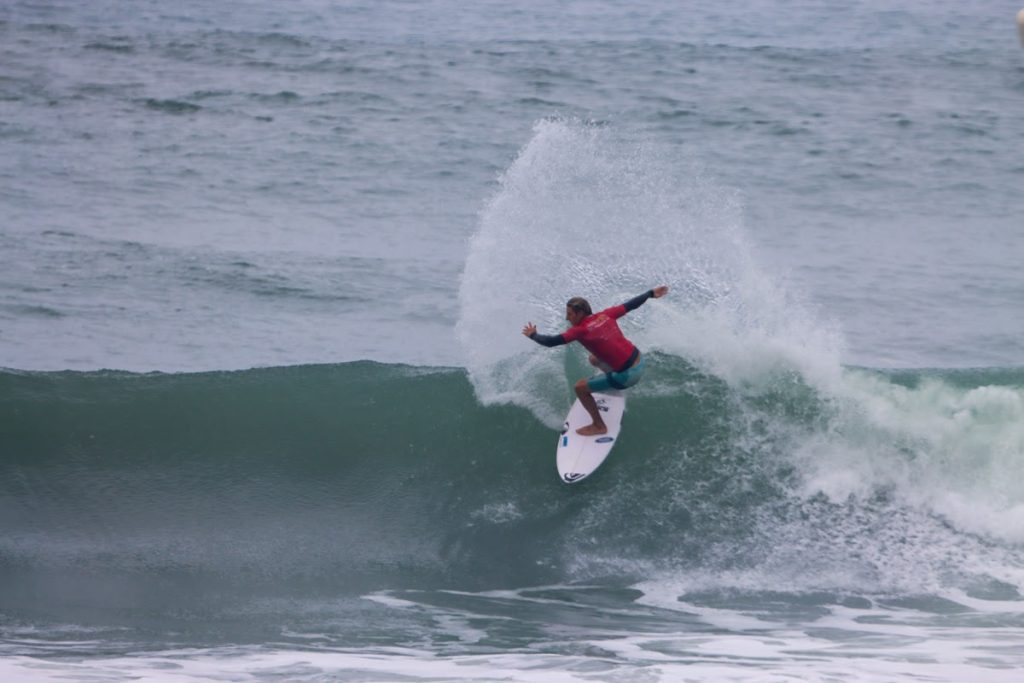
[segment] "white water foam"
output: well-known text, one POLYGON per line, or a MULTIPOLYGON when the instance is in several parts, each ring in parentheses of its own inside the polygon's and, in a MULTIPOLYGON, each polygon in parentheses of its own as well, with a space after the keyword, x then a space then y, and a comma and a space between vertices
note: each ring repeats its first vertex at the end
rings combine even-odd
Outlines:
POLYGON ((804 472, 807 493, 823 492, 832 500, 867 496, 879 489, 888 489, 904 504, 936 513, 959 530, 1014 544, 1024 543, 1024 388, 1009 386, 956 387, 937 379, 928 379, 909 389, 874 373, 852 370, 844 374, 841 393, 836 396, 838 411, 830 429, 807 441, 796 457, 804 472))
POLYGON ((773 410, 771 387, 763 386, 763 396, 746 387, 753 400, 737 400, 737 409, 748 422, 733 439, 737 447, 752 448, 754 455, 748 466, 768 472, 792 471, 784 481, 788 500, 783 513, 776 504, 758 511, 748 522, 757 531, 745 555, 759 558, 756 566, 731 576, 716 571, 710 585, 761 590, 784 588, 798 590, 837 589, 942 595, 967 587, 1024 596, 1024 389, 1012 386, 959 387, 935 377, 907 387, 886 376, 864 370, 846 369, 835 384, 817 389, 818 418, 809 421, 803 413, 792 419, 782 410, 773 410), (742 441, 755 432, 764 438, 752 447, 742 441))
POLYGON ((687 680, 770 681, 1016 681, 1022 664, 1020 602, 975 600, 965 595, 954 596, 964 610, 946 613, 895 601, 840 596, 815 598, 803 610, 797 596, 795 613, 770 597, 711 606, 686 594, 701 587, 697 582, 677 581, 646 581, 636 586, 643 595, 609 603, 606 596, 588 599, 592 586, 552 586, 479 592, 443 591, 467 601, 432 605, 433 592, 424 592, 427 602, 418 602, 416 591, 399 597, 385 592, 364 596, 383 607, 415 614, 429 629, 412 637, 417 642, 358 649, 311 643, 308 647, 279 644, 172 649, 96 657, 40 658, 19 655, 0 659, 0 678, 29 683, 85 679, 101 681, 309 681, 336 680, 385 681, 648 681, 652 683, 687 680), (517 647, 495 647, 511 636, 517 647))

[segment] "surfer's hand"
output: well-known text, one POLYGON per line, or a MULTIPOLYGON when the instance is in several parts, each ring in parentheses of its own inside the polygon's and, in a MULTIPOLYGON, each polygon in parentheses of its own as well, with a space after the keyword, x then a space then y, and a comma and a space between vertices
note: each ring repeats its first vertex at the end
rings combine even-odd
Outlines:
POLYGON ((529 337, 536 333, 537 329, 535 325, 531 322, 532 323, 528 323, 524 326, 522 331, 523 335, 529 337))
POLYGON ((654 298, 659 298, 665 295, 669 289, 667 285, 661 285, 653 288, 652 292, 654 298))

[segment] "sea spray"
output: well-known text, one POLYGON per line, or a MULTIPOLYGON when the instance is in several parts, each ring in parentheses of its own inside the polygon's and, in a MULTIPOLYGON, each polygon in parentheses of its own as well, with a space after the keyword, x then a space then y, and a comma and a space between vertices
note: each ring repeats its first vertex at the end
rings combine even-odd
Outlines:
POLYGON ((645 350, 661 349, 705 364, 720 374, 726 374, 716 353, 727 347, 736 349, 734 356, 750 357, 749 350, 784 327, 801 350, 816 336, 794 326, 795 315, 786 296, 757 266, 744 232, 741 203, 736 193, 711 181, 696 161, 610 126, 571 120, 544 120, 535 125, 534 136, 502 177, 499 190, 482 211, 478 232, 471 238, 460 290, 461 313, 457 329, 474 389, 483 404, 506 402, 527 406, 548 425, 558 423, 567 404, 565 385, 586 369, 558 353, 542 353, 518 336, 519 326, 531 320, 549 334, 564 328, 564 301, 575 294, 588 298, 595 307, 612 306, 661 282, 671 286, 670 296, 631 314, 621 322, 627 334, 645 350))

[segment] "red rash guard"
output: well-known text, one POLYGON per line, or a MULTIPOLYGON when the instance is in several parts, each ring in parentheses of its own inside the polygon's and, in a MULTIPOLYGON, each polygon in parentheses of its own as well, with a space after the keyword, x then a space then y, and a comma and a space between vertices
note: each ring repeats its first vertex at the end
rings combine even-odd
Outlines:
POLYGON ((631 366, 639 352, 633 344, 625 338, 615 321, 630 311, 634 310, 654 295, 654 290, 649 290, 623 303, 588 316, 562 334, 556 335, 543 335, 534 331, 528 336, 542 346, 552 347, 578 341, 596 357, 617 372, 623 372, 631 366))
POLYGON ((597 358, 618 371, 624 370, 624 366, 631 358, 636 348, 621 332, 616 320, 627 313, 626 305, 619 304, 588 316, 578 324, 563 332, 561 336, 567 342, 578 341, 597 358))

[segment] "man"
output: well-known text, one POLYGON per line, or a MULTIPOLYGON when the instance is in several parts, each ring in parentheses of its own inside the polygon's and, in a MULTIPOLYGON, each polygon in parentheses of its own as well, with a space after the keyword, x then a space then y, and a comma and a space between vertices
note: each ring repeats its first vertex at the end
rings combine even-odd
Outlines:
POLYGON ((552 347, 578 341, 590 352, 590 363, 604 370, 605 374, 579 380, 575 386, 575 392, 592 419, 592 424, 576 429, 577 433, 584 436, 605 435, 607 429, 592 393, 612 389, 624 389, 634 385, 642 378, 644 362, 637 347, 624 337, 616 321, 628 312, 634 310, 651 298, 660 298, 668 292, 668 287, 662 284, 624 303, 593 314, 588 301, 576 296, 567 302, 566 319, 572 326, 560 335, 538 335, 536 327, 532 322, 526 324, 522 331, 524 335, 544 346, 552 347))

